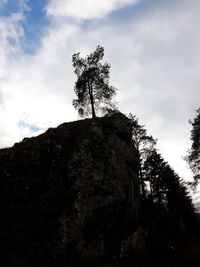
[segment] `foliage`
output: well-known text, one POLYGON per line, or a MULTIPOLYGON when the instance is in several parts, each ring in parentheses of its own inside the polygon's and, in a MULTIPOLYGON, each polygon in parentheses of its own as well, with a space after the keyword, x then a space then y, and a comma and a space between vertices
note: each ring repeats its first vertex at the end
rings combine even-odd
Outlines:
POLYGON ((139 177, 142 196, 144 200, 150 198, 156 206, 161 208, 162 212, 164 212, 169 220, 171 217, 171 223, 174 224, 174 229, 179 229, 182 222, 187 229, 198 229, 198 224, 197 219, 196 212, 193 206, 192 201, 184 182, 180 178, 170 166, 163 158, 160 153, 156 150, 156 144, 157 140, 147 134, 147 131, 144 126, 139 124, 138 118, 130 113, 129 118, 131 122, 132 130, 132 138, 138 153, 140 165, 139 168, 139 177))
POLYGON ((163 178, 163 172, 166 164, 160 154, 154 149, 147 157, 144 163, 144 179, 149 182, 150 192, 152 196, 153 200, 154 200, 160 204, 162 204, 166 202, 165 188, 163 178))
POLYGON ((154 149, 150 155, 147 158, 144 164, 144 179, 149 182, 150 192, 152 198, 155 203, 161 207, 165 208, 166 212, 172 216, 173 222, 178 224, 183 223, 185 227, 190 230, 199 231, 199 226, 197 220, 196 212, 193 205, 191 197, 184 182, 180 178, 177 173, 173 170, 167 162, 165 162, 161 155, 154 149))
POLYGON ((200 179, 200 108, 195 112, 197 112, 196 116, 193 121, 191 120, 189 121, 192 126, 191 134, 190 138, 192 142, 191 148, 189 149, 188 154, 186 157, 186 159, 193 173, 194 177, 195 184, 197 185, 197 184, 200 179))
POLYGON ((129 116, 128 116, 131 122, 132 130, 132 139, 137 150, 139 158, 139 179, 141 187, 141 189, 143 197, 145 197, 145 183, 143 177, 143 164, 147 156, 152 150, 156 144, 157 141, 151 136, 147 135, 147 131, 144 127, 144 126, 139 124, 138 119, 134 114, 133 116, 130 112, 129 116))
POLYGON ((151 136, 147 135, 147 131, 144 127, 144 125, 140 125, 138 121, 138 118, 130 113, 129 116, 130 121, 131 119, 132 133, 132 137, 134 144, 136 148, 136 149, 141 151, 141 153, 143 152, 147 152, 150 147, 155 145, 156 144, 156 140, 151 136))
POLYGON ((103 59, 104 53, 104 48, 98 45, 94 52, 89 55, 85 58, 81 58, 79 53, 74 54, 72 57, 73 66, 75 69, 74 71, 77 76, 77 80, 74 89, 78 99, 73 99, 73 105, 78 111, 81 116, 87 116, 91 113, 93 118, 96 117, 96 112, 106 112, 107 109, 115 109, 115 105, 111 101, 116 94, 116 88, 109 85, 110 64, 106 63, 103 64, 99 62, 103 59))

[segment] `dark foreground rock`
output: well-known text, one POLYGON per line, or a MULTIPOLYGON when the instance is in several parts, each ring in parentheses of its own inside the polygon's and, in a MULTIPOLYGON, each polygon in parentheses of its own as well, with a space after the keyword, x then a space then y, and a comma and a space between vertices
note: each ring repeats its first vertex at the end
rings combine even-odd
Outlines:
POLYGON ((122 114, 118 113, 109 117, 89 119, 63 124, 54 129, 50 129, 45 133, 37 137, 27 138, 10 148, 0 150, 0 267, 69 267, 73 266, 92 267, 200 267, 200 232, 198 227, 194 229, 188 229, 182 220, 168 214, 165 209, 153 202, 152 197, 147 197, 142 201, 140 200, 138 174, 138 155, 132 140, 132 133, 129 120, 122 114))
POLYGON ((138 157, 131 139, 131 130, 128 119, 119 113, 109 118, 98 118, 94 120, 89 119, 63 124, 54 129, 50 129, 45 133, 37 137, 27 138, 10 148, 0 150, 0 265, 17 267, 17 262, 22 266, 49 266, 54 263, 58 266, 68 266, 72 264, 96 262, 118 258, 120 254, 121 242, 133 231, 137 221, 139 202, 138 167, 138 157))

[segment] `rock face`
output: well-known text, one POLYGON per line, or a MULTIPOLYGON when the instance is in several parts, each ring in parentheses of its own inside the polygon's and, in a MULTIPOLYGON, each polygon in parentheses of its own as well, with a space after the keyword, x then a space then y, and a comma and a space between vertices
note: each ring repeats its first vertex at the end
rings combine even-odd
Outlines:
POLYGON ((131 138, 131 130, 128 119, 121 114, 116 114, 110 117, 98 118, 94 120, 89 119, 63 124, 54 129, 50 129, 45 133, 37 137, 27 138, 20 143, 15 144, 13 148, 0 149, 0 248, 1 260, 5 262, 9 259, 19 258, 31 260, 38 259, 42 262, 62 261, 73 262, 77 259, 82 262, 88 262, 113 257, 120 253, 120 244, 137 221, 139 202, 138 167, 138 157, 131 138))

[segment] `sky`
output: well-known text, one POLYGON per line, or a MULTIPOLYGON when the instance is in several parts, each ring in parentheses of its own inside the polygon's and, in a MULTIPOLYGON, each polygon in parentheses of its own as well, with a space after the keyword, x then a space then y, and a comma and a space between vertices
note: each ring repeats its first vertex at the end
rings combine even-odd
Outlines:
POLYGON ((191 174, 183 158, 191 144, 190 139, 190 127, 188 120, 194 118, 196 109, 200 107, 200 77, 199 73, 200 67, 200 1, 192 0, 67 0, 0 0, 0 143, 0 147, 9 147, 27 137, 38 135, 50 127, 55 127, 62 123, 79 119, 71 103, 75 96, 73 88, 76 77, 73 71, 72 62, 72 54, 79 52, 84 57, 94 50, 98 44, 105 48, 105 60, 111 64, 110 84, 118 88, 117 97, 120 111, 126 114, 130 112, 138 117, 141 124, 146 126, 148 133, 158 139, 158 148, 165 160, 169 162, 178 174, 186 180, 190 178, 191 174))

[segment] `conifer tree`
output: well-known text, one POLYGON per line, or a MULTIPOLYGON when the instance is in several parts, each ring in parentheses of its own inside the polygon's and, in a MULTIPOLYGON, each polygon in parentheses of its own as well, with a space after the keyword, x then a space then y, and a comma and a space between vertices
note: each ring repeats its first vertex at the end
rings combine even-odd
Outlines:
POLYGON ((136 149, 138 153, 139 161, 139 179, 141 187, 142 195, 144 199, 145 197, 145 183, 143 175, 143 164, 145 159, 150 152, 156 144, 156 140, 151 136, 147 135, 147 131, 144 126, 139 124, 138 119, 138 118, 130 113, 129 116, 128 116, 131 122, 132 130, 132 139, 134 143, 136 149))
POLYGON ((147 157, 144 163, 144 176, 145 180, 149 182, 150 192, 152 197, 154 201, 161 205, 166 203, 166 190, 165 185, 163 179, 163 174, 166 164, 164 160, 160 154, 155 150, 157 149, 153 149, 149 155, 147 157))
POLYGON ((153 150, 151 154, 147 158, 144 164, 144 172, 145 180, 149 181, 150 187, 150 191, 153 201, 166 210, 164 211, 173 218, 173 222, 177 225, 180 225, 182 222, 186 228, 191 231, 199 231, 199 225, 197 219, 196 212, 192 202, 192 199, 185 184, 178 175, 162 157, 156 150, 153 150))
POLYGON ((188 152, 188 154, 186 157, 186 159, 193 173, 195 184, 196 186, 200 178, 200 108, 195 112, 197 112, 196 117, 195 116, 194 120, 189 120, 189 121, 192 126, 191 134, 190 138, 192 142, 191 147, 188 152))
POLYGON ((78 111, 81 116, 86 116, 92 114, 93 119, 96 117, 96 113, 100 111, 104 113, 108 109, 116 109, 115 104, 111 101, 116 94, 116 88, 109 85, 110 66, 107 62, 103 64, 100 62, 103 58, 104 54, 104 48, 98 45, 94 52, 89 55, 85 58, 81 58, 79 53, 74 54, 72 57, 73 66, 75 69, 74 71, 77 76, 77 80, 74 88, 77 98, 72 101, 73 105, 78 111))

